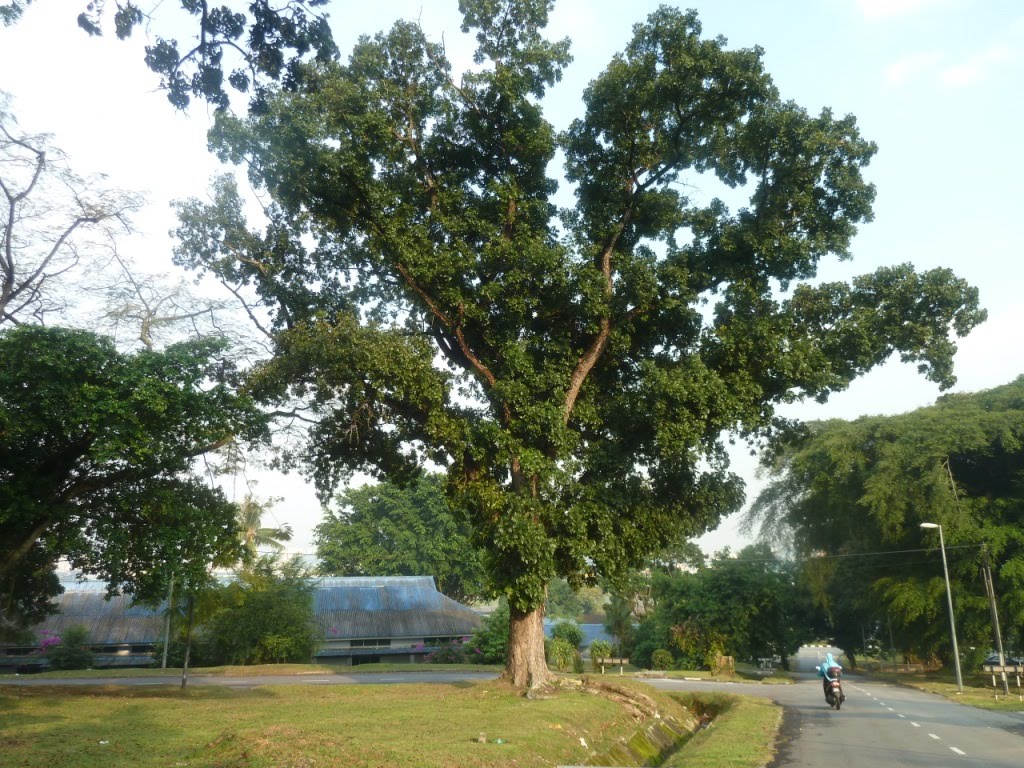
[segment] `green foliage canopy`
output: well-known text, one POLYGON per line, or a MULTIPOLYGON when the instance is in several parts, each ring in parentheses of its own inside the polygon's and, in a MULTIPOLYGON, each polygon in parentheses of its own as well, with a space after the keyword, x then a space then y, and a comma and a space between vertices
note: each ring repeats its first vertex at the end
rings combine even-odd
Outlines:
POLYGON ((235 437, 259 440, 266 436, 265 420, 250 402, 236 394, 231 366, 219 358, 220 346, 213 341, 183 343, 159 352, 119 353, 108 339, 77 330, 23 326, 0 332, 0 518, 0 616, 5 624, 30 623, 49 611, 49 599, 59 591, 52 569, 64 557, 70 566, 105 579, 113 590, 127 591, 142 600, 162 597, 172 570, 177 573, 179 585, 202 576, 209 564, 230 562, 238 555, 233 504, 192 474, 194 460, 235 437))
POLYGON ((476 66, 456 79, 442 46, 407 21, 357 44, 347 63, 309 66, 295 87, 274 92, 247 120, 221 114, 210 140, 221 159, 248 164, 251 180, 275 201, 264 234, 247 229, 236 189, 220 181, 212 204, 182 204, 179 262, 256 292, 279 330, 276 356, 255 372, 252 391, 269 400, 304 399, 318 417, 303 456, 325 497, 355 469, 405 478, 427 460, 447 468, 450 493, 472 522, 496 591, 510 599, 514 628, 543 602, 547 582, 558 573, 577 584, 603 574, 620 577, 672 538, 704 531, 741 504, 743 483, 729 471, 722 433, 762 438, 783 424, 774 407, 805 397, 822 399, 897 352, 943 386, 951 384, 952 331, 963 335, 982 319, 975 290, 944 268, 918 274, 908 265, 888 267, 845 283, 811 284, 823 257, 847 258, 856 226, 870 219, 874 190, 860 175, 875 151, 850 117, 814 116, 781 97, 762 66, 760 49, 728 50, 723 39, 705 39, 696 15, 663 7, 634 28, 633 39, 584 92, 585 113, 561 135, 543 117, 542 98, 570 61, 569 42, 544 39, 548 0, 461 0, 465 30, 477 36, 476 66), (548 171, 560 151, 576 203, 560 210, 548 171), (682 191, 689 186, 717 188, 740 205, 690 200, 682 191))
POLYGON ((684 665, 710 666, 717 655, 722 654, 745 660, 776 656, 787 657, 812 636, 814 615, 810 594, 800 578, 800 570, 794 563, 778 559, 765 544, 743 548, 735 557, 727 551, 718 554, 706 565, 691 572, 655 573, 653 588, 655 608, 638 627, 635 663, 647 665, 654 650, 660 648, 673 650, 684 665))
POLYGON ((348 490, 338 497, 339 511, 329 511, 315 532, 320 571, 325 574, 349 576, 406 576, 429 575, 434 577, 439 591, 460 602, 472 602, 485 594, 486 577, 480 551, 470 542, 470 531, 465 521, 460 521, 447 506, 440 476, 427 474, 405 487, 388 482, 348 490))
POLYGON ((264 557, 240 573, 237 580, 215 589, 207 598, 215 606, 200 628, 201 651, 205 660, 215 664, 309 663, 312 659, 320 638, 314 622, 313 607, 313 582, 296 560, 277 563, 276 557, 264 557))
POLYGON ((948 628, 944 626, 944 582, 937 538, 918 528, 922 521, 943 525, 958 621, 965 645, 989 646, 991 635, 987 600, 977 571, 987 553, 991 561, 1003 628, 1019 642, 1024 640, 1024 377, 1008 385, 973 394, 952 394, 941 397, 935 405, 902 415, 808 424, 807 433, 770 457, 772 480, 750 508, 749 524, 760 525, 764 536, 791 536, 799 556, 833 555, 808 564, 819 604, 829 612, 839 636, 852 647, 861 645, 861 626, 876 627, 883 639, 890 623, 903 649, 925 655, 950 653, 948 628))

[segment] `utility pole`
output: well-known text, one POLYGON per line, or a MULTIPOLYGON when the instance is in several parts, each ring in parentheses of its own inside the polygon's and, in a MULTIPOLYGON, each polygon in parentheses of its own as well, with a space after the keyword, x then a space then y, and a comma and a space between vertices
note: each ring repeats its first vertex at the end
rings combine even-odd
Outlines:
POLYGON ((958 693, 963 693, 963 686, 956 631, 950 578, 946 556, 942 525, 930 522, 923 522, 918 525, 923 529, 937 529, 939 533, 940 543, 948 606, 951 633, 954 668, 958 693))
MULTIPOLYGON (((983 544, 982 550, 983 554, 983 561, 981 570, 986 593, 989 603, 995 642, 999 658, 999 663, 1002 668, 1005 664, 1005 659, 999 623, 997 606, 992 578, 987 546, 983 544)), ((1008 680, 1005 670, 1000 673, 1005 695, 1009 695, 1008 680)))

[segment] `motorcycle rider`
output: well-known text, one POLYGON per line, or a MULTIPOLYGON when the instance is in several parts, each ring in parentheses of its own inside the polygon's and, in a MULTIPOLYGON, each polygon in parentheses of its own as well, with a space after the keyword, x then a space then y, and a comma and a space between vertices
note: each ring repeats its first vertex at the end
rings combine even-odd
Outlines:
MULTIPOLYGON (((825 695, 826 701, 828 701, 831 682, 841 677, 842 668, 835 660, 830 652, 826 653, 825 662, 815 667, 819 677, 823 677, 823 691, 825 695)), ((841 691, 840 696, 840 702, 845 701, 845 695, 841 691)))

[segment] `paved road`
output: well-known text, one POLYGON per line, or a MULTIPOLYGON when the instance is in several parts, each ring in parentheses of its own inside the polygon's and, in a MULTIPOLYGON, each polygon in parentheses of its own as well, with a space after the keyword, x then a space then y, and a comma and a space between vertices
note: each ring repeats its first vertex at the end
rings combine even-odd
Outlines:
POLYGON ((1024 764, 1024 703, 1020 713, 995 713, 963 706, 933 695, 898 686, 869 682, 850 676, 845 682, 846 702, 838 713, 826 705, 818 679, 805 673, 795 685, 766 686, 750 684, 728 685, 689 681, 647 680, 660 690, 717 689, 771 698, 784 707, 782 734, 779 751, 770 768, 820 768, 833 765, 848 768, 975 768, 1021 768, 1024 764))

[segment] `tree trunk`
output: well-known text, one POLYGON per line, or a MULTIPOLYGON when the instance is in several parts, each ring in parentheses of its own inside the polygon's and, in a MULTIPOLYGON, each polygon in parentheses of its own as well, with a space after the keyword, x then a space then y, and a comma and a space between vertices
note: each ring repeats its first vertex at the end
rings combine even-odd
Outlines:
POLYGON ((508 655, 508 660, 503 678, 517 688, 534 689, 543 686, 550 680, 551 676, 546 663, 543 626, 544 608, 543 604, 532 611, 525 613, 510 607, 510 617, 508 655))

